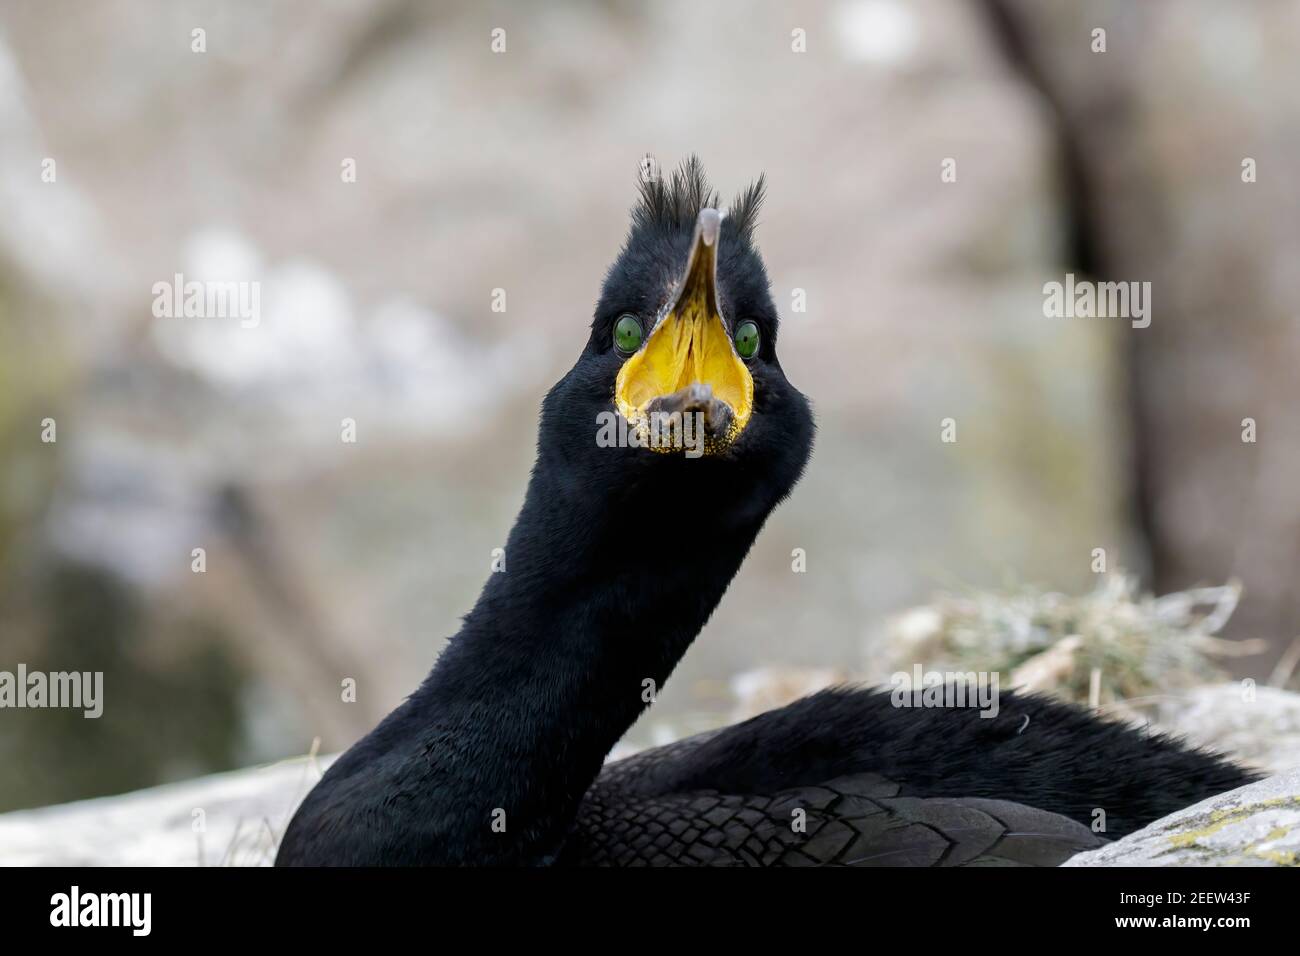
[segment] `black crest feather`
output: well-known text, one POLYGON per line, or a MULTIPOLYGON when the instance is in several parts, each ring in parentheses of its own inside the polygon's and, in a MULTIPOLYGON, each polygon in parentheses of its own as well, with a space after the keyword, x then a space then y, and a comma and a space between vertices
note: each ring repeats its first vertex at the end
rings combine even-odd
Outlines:
MULTIPOLYGON (((719 206, 719 193, 710 186, 702 164, 697 156, 691 154, 669 176, 642 175, 639 182, 640 201, 632 213, 634 226, 640 228, 674 229, 692 226, 702 208, 719 206)), ((727 211, 723 227, 734 230, 734 234, 744 242, 750 242, 766 192, 765 178, 761 175, 735 198, 727 211)))

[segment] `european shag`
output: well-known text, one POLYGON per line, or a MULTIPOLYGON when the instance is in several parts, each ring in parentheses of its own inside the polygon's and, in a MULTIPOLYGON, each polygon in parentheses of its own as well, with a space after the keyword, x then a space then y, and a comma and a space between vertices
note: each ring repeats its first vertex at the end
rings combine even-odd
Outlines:
POLYGON ((1060 702, 1008 692, 992 720, 971 707, 902 709, 880 690, 831 689, 736 725, 602 766, 606 756, 664 683, 722 597, 772 509, 793 489, 810 455, 815 426, 808 401, 787 379, 777 358, 778 318, 753 232, 764 189, 761 177, 723 213, 694 157, 669 178, 644 181, 625 244, 604 282, 585 349, 542 403, 536 461, 521 511, 507 541, 508 572, 491 574, 476 604, 419 689, 329 768, 290 821, 278 852, 277 865, 878 865, 1055 864, 1200 799, 1250 781, 1247 773, 1216 755, 1107 721, 1060 702), (623 439, 600 441, 601 422, 621 423, 623 439))

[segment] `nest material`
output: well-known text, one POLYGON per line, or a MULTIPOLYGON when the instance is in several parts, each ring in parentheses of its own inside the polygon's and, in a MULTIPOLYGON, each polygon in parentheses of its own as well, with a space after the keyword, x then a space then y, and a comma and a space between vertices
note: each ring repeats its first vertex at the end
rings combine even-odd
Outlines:
POLYGON ((1139 593, 1135 578, 1117 572, 1106 576, 1094 592, 1078 597, 1028 589, 1007 593, 981 592, 941 596, 932 604, 895 617, 889 624, 882 644, 873 648, 889 668, 874 676, 886 680, 891 672, 907 672, 919 661, 926 671, 997 672, 1003 688, 1019 687, 1122 712, 1169 694, 1227 676, 1220 662, 1225 658, 1261 652, 1263 641, 1230 641, 1216 636, 1234 612, 1242 590, 1238 582, 1155 597, 1139 593))

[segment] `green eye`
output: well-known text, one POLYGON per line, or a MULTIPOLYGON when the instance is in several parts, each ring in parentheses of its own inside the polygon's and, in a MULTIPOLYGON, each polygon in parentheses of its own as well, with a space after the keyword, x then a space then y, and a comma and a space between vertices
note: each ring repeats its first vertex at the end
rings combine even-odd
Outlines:
POLYGON ((757 353, 760 341, 760 334, 757 324, 752 321, 745 321, 738 326, 734 335, 734 344, 739 355, 743 358, 749 358, 757 353))
POLYGON ((619 350, 626 353, 635 352, 641 345, 643 338, 643 328, 637 317, 630 314, 624 314, 618 319, 614 328, 614 342, 619 350))

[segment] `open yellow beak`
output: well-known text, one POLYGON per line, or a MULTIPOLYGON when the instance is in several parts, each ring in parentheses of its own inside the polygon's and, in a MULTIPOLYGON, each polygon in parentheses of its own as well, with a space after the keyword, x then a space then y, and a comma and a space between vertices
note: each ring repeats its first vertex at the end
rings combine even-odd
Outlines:
POLYGON ((753 410, 753 378, 738 354, 719 310, 716 278, 718 246, 722 216, 716 209, 706 208, 699 213, 686 274, 668 310, 660 318, 641 349, 626 360, 615 381, 615 402, 618 410, 631 425, 646 431, 655 412, 698 411, 705 415, 704 454, 717 453, 735 440, 747 425, 753 410))

